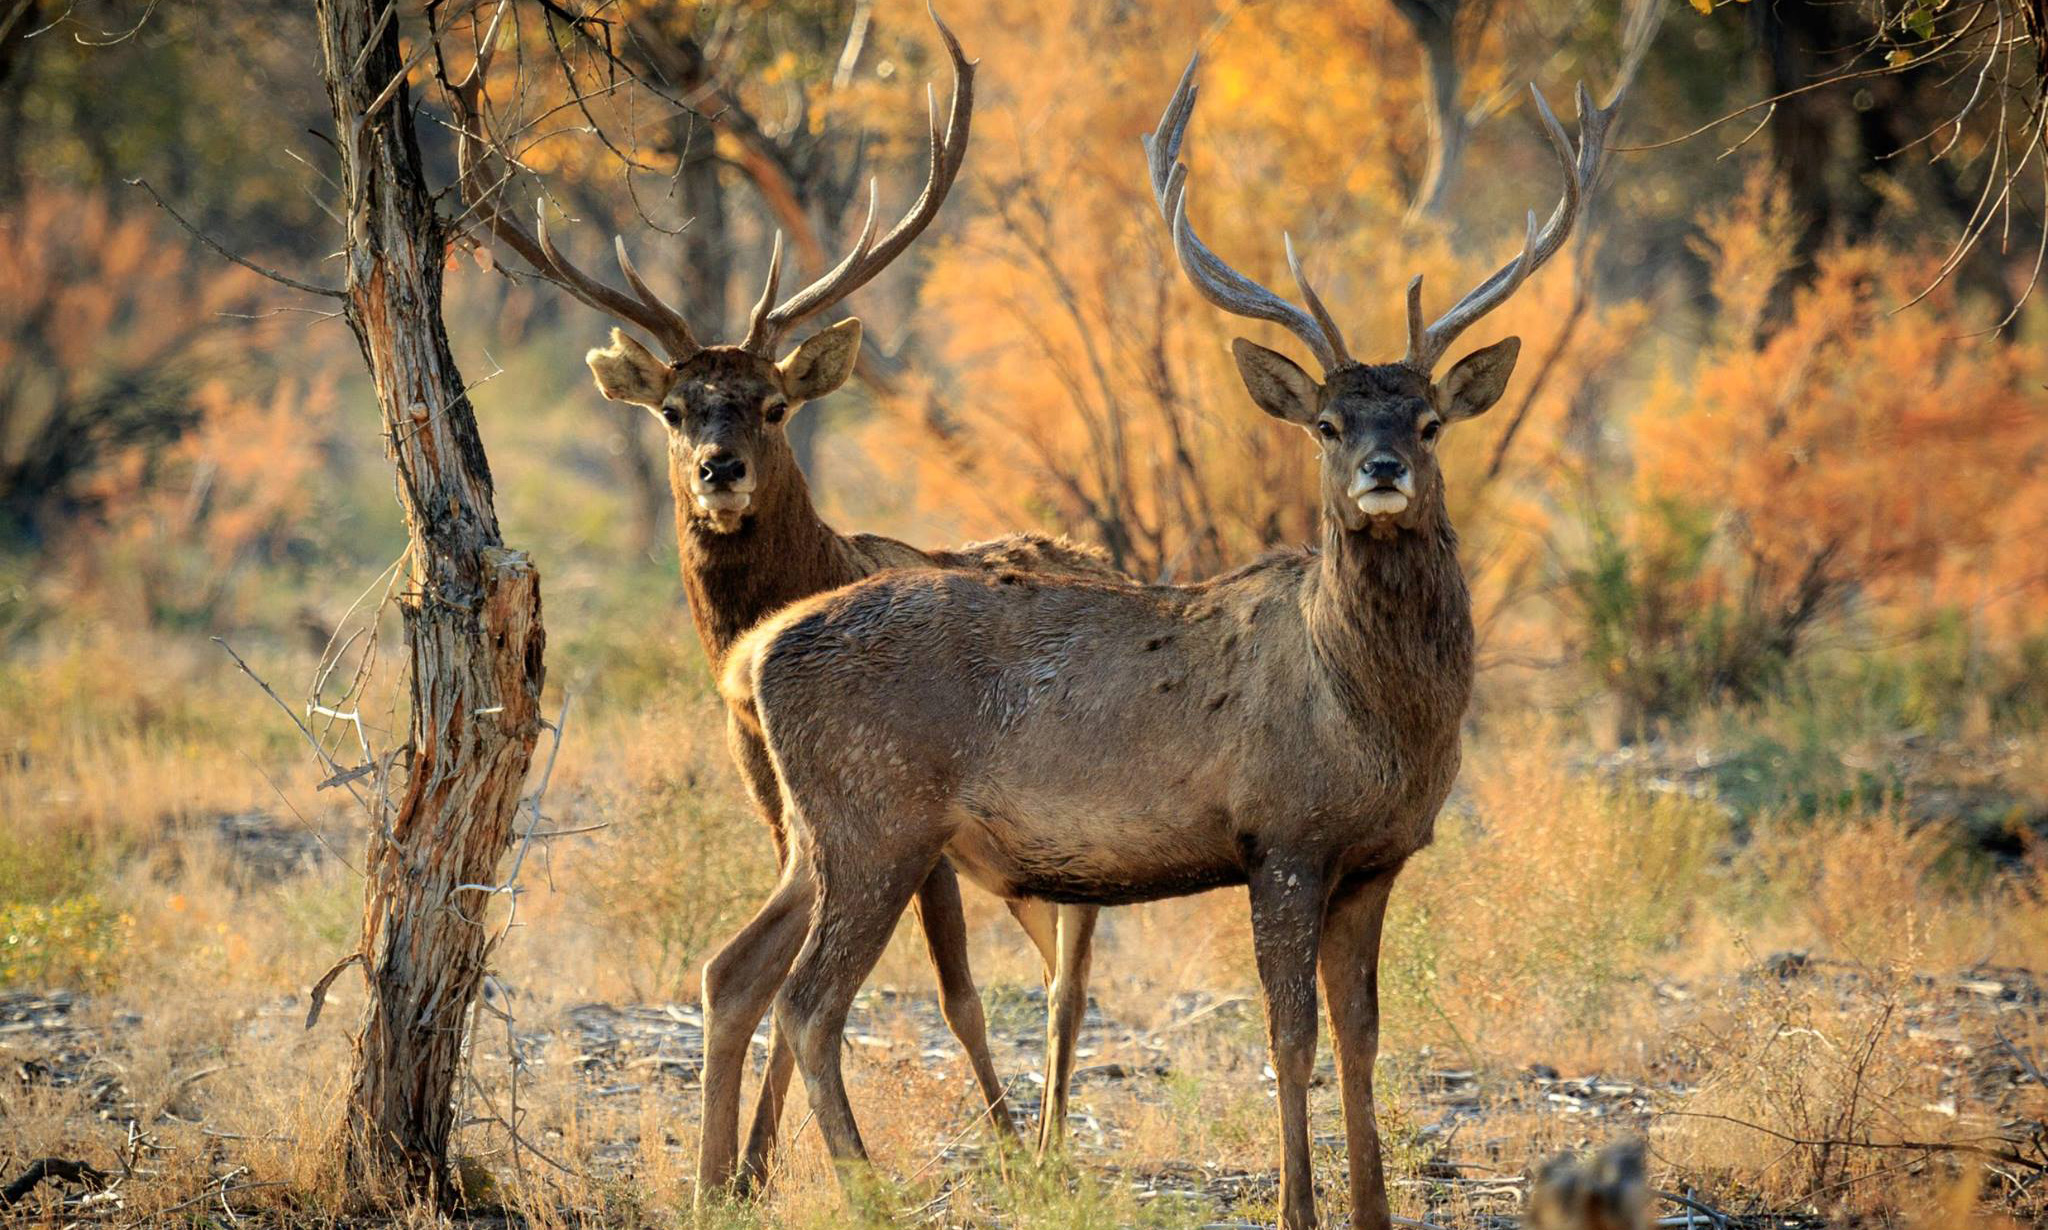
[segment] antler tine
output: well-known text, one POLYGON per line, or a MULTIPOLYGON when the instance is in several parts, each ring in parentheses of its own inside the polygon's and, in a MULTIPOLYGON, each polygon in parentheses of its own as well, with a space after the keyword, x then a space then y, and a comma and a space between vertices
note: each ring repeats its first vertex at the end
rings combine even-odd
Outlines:
POLYGON ((1600 171, 1608 129, 1619 107, 1623 89, 1606 108, 1596 107, 1582 81, 1575 92, 1581 129, 1576 152, 1540 90, 1531 83, 1531 94, 1540 120, 1563 169, 1565 179, 1562 197, 1547 222, 1539 230, 1533 210, 1528 213, 1524 245, 1514 258, 1453 305, 1443 316, 1425 329, 1421 324, 1419 277, 1409 289, 1409 348, 1404 362, 1427 373, 1432 370, 1454 340, 1480 318, 1506 301, 1535 270, 1552 257, 1563 245, 1600 171))
POLYGON ((1283 245, 1290 272, 1302 294, 1305 302, 1323 334, 1327 339, 1339 364, 1351 362, 1351 358, 1339 328, 1303 272, 1289 234, 1283 231, 1283 245))
POLYGON ((1408 354, 1420 354, 1425 344, 1425 328, 1423 320, 1422 299, 1423 275, 1418 274, 1411 281, 1406 291, 1408 339, 1408 354))
MULTIPOLYGON (((621 271, 634 295, 651 310, 680 324, 684 322, 682 314, 672 307, 644 281, 634 265, 622 236, 614 234, 615 255, 621 271)), ((684 328, 687 334, 687 324, 684 328)))
POLYGON ((1198 51, 1188 62, 1155 132, 1141 136, 1141 144, 1146 152, 1155 198, 1164 219, 1171 223, 1173 212, 1171 187, 1176 179, 1184 182, 1187 168, 1179 162, 1179 151, 1199 92, 1194 79, 1201 58, 1198 51))
POLYGON ((960 43, 929 1, 926 8, 945 46, 953 69, 954 79, 947 124, 942 134, 928 88, 931 148, 926 185, 908 212, 878 240, 874 239, 876 194, 871 180, 869 217, 860 239, 846 257, 830 271, 758 319, 758 326, 750 324, 747 348, 756 351, 772 348, 791 327, 829 308, 873 279, 909 247, 938 214, 964 163, 973 109, 973 79, 976 62, 968 59, 960 43))
POLYGON ((1327 373, 1348 360, 1346 348, 1318 297, 1302 276, 1289 239, 1286 243, 1290 266, 1313 311, 1313 316, 1228 266, 1197 236, 1187 218, 1186 165, 1179 161, 1179 152, 1198 92, 1193 79, 1199 56, 1190 60, 1155 132, 1142 139, 1159 209, 1169 222, 1176 255, 1188 280, 1207 300, 1231 314, 1278 323, 1307 345, 1327 373))
POLYGON ((495 50, 496 36, 509 3, 500 3, 479 45, 475 62, 461 81, 448 83, 448 91, 457 113, 458 182, 462 198, 497 239, 535 270, 560 282, 571 294, 595 309, 643 328, 662 345, 673 359, 682 359, 700 348, 683 317, 651 290, 632 265, 621 240, 614 243, 631 294, 618 290, 579 270, 560 255, 547 235, 544 212, 531 235, 500 210, 496 200, 501 184, 488 182, 485 170, 489 141, 483 110, 483 83, 495 50))
POLYGON ((784 234, 778 228, 773 238, 769 266, 763 292, 749 313, 748 330, 741 348, 752 351, 764 346, 767 336, 767 316, 774 303, 779 287, 784 251, 784 234))

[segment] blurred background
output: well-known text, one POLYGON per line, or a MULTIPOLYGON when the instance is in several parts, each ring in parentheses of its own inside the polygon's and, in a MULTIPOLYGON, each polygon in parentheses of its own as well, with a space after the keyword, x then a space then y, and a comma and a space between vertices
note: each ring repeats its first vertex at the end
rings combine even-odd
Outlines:
MULTIPOLYGON (((1454 1068, 1479 1084, 1498 1166, 1589 1135, 1528 1108, 1530 1071, 1621 1071, 1683 1091, 1631 1111, 1663 1167, 1761 1206, 1886 1213, 1958 1200, 2020 1216, 2039 1192, 1957 1163, 1901 1170, 1872 1150, 1761 1149, 1726 1119, 1795 1137, 1971 1137, 2040 1119, 2041 961, 2048 942, 2048 308, 2033 286, 2044 236, 2040 10, 2020 2, 1676 3, 1632 14, 1610 0, 1269 0, 1263 3, 947 0, 942 14, 980 65, 973 139, 961 183, 918 246, 848 304, 870 338, 862 378, 795 416, 790 431, 828 521, 933 546, 1025 528, 1072 534, 1144 580, 1193 580, 1314 537, 1314 450, 1249 403, 1226 351, 1236 334, 1292 351, 1286 334, 1209 309, 1176 269, 1139 150, 1193 50, 1204 55, 1189 141, 1191 219, 1230 265, 1283 289, 1283 229, 1361 358, 1400 354, 1405 284, 1420 273, 1434 314, 1508 258, 1560 183, 1525 87, 1534 81, 1572 131, 1571 88, 1632 81, 1601 190, 1570 246, 1468 339, 1523 338, 1521 367, 1501 405, 1446 437, 1446 473, 1479 623, 1481 663, 1464 779, 1439 839, 1395 895, 1387 1035, 1405 1175, 1460 1152, 1434 1123, 1428 1074, 1454 1068), (2016 1063, 1995 1079, 1942 1046, 1998 1046, 1948 1009, 1960 980, 1991 981, 2016 1063), (1847 972, 1823 983, 1745 980, 1791 958, 1847 972), (1782 1042, 1794 1021, 1828 1043, 1782 1042)), ((327 301, 296 294, 209 252, 129 181, 144 179, 195 228, 258 264, 318 283, 340 279, 330 123, 310 16, 298 4, 0 2, 0 992, 65 998, 75 1028, 162 1071, 124 1076, 125 1103, 247 1134, 317 1099, 344 1032, 264 1028, 354 936, 361 838, 277 713, 208 639, 224 637, 289 699, 306 695, 329 638, 383 591, 406 543, 361 356, 327 301), (265 1102, 192 1109, 177 1075, 213 1054, 278 1077, 265 1102)), ((541 570, 552 708, 575 696, 549 810, 601 829, 554 845, 502 977, 538 1024, 567 1004, 689 1000, 698 962, 758 901, 774 861, 725 764, 721 716, 681 599, 660 424, 595 393, 581 357, 612 325, 462 227, 447 252, 448 325, 482 425, 506 538, 541 570)), ((778 229, 808 279, 858 230, 870 176, 892 217, 924 181, 927 83, 944 106, 947 62, 921 4, 895 0, 690 5, 627 1, 527 7, 490 82, 500 131, 518 134, 517 203, 545 193, 556 240, 585 268, 609 270, 612 234, 703 337, 736 341, 778 229)), ((1224 894, 1106 916, 1097 1001, 1103 1019, 1159 1028, 1191 989, 1223 999, 1253 987, 1240 898, 1224 894)), ((1113 1155, 1263 1157, 1255 1066, 1220 1084, 1100 1096, 1113 1155)), ((540 1133, 594 1167, 612 1131, 653 1205, 684 1197, 643 1100, 594 1118, 567 1064, 540 1133)), ((89 1085, 0 1085, 0 1149, 28 1157, 96 1140, 89 1085)), ((976 900, 977 965, 994 1003, 1035 1003, 1036 967, 998 907, 976 900)), ((455 180, 449 110, 426 59, 414 75, 417 123, 437 189, 455 180)), ((364 664, 365 722, 397 738, 391 650, 364 664)), ((918 946, 899 943, 882 976, 928 997, 918 946)), ((966 1085, 948 1075, 915 1095, 956 1110, 966 1085)), ((930 1142, 880 1131, 907 1174, 930 1142)), ((241 1159, 292 1182, 291 1148, 241 1159)), ((195 1146, 180 1199, 211 1174, 195 1146)))

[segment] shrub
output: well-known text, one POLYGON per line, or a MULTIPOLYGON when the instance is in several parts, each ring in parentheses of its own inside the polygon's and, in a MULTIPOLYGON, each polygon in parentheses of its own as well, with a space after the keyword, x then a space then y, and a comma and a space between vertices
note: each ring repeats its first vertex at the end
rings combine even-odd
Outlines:
MULTIPOLYGON (((1689 371, 1662 375, 1636 420, 1635 487, 1616 507, 1590 510, 1583 559, 1562 578, 1590 661, 1636 726, 1717 696, 1751 700, 1773 685, 1823 624, 1860 605, 1892 623, 1953 608, 1958 594, 1975 609, 1993 601, 1988 587, 1952 591, 1939 582, 2008 555, 2048 508, 2040 460, 2048 451, 2048 407, 2029 351, 2000 343, 1945 283, 1911 312, 1894 311, 1938 277, 1936 257, 1869 243, 1825 250, 1784 326, 1764 334, 1765 292, 1792 257, 1789 212, 1770 180, 1757 176, 1733 209, 1704 220, 1701 248, 1720 309, 1706 347, 1689 371)), ((1997 599, 2029 607, 2048 597, 2048 575, 2035 566, 2006 573, 1997 599)))

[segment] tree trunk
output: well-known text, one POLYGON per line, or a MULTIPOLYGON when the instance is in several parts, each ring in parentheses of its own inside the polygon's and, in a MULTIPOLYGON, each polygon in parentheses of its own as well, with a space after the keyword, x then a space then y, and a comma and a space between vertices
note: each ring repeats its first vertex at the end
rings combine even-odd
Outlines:
POLYGON ((362 942, 370 999, 358 1037, 341 1148, 350 1189, 361 1197, 448 1202, 446 1160, 466 1025, 485 970, 487 890, 510 846, 512 822, 539 729, 544 645, 537 574, 526 556, 504 547, 493 508, 492 481, 472 410, 449 348, 442 316, 443 231, 423 179, 408 89, 401 87, 372 115, 369 106, 401 70, 398 21, 387 22, 365 48, 386 0, 317 0, 324 74, 335 118, 347 232, 346 314, 374 380, 411 543, 410 581, 400 605, 412 662, 409 768, 388 832, 371 835, 362 942))
POLYGON ((14 5, 0 4, 0 206, 10 205, 21 199, 25 186, 23 171, 24 105, 30 82, 30 46, 27 36, 45 25, 45 19, 36 0, 18 0, 14 5))
POLYGON ((1410 208, 1410 216, 1439 216, 1446 211, 1469 133, 1466 118, 1460 100, 1462 73, 1457 57, 1456 25, 1460 6, 1458 0, 1395 0, 1394 8, 1405 19, 1423 52, 1430 100, 1428 115, 1429 158, 1410 208))

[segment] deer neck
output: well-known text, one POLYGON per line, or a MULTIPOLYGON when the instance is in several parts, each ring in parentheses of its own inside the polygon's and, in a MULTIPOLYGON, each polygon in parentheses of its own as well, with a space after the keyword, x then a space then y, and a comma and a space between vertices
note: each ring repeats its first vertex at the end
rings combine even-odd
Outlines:
POLYGON ((1440 486, 1430 494, 1417 526, 1384 533, 1347 531, 1334 517, 1323 517, 1323 544, 1308 612, 1310 641, 1336 692, 1356 719, 1390 725, 1397 736, 1427 736, 1455 730, 1469 698, 1473 670, 1473 636, 1469 597, 1457 555, 1457 539, 1444 510, 1440 486))
POLYGON ((793 469, 775 482, 762 484, 762 494, 738 530, 721 534, 695 515, 686 475, 672 456, 671 467, 681 571, 691 616, 715 676, 732 641, 767 615, 796 600, 851 582, 863 575, 850 544, 819 517, 801 474, 793 469))

